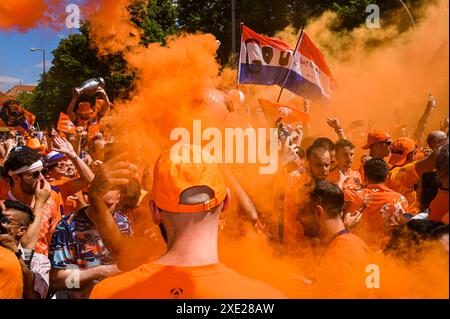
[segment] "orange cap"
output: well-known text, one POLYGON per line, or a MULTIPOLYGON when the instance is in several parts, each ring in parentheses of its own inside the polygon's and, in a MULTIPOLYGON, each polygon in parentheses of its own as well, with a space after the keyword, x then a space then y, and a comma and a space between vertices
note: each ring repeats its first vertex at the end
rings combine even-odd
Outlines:
POLYGON ((219 169, 218 165, 214 162, 214 158, 209 153, 202 151, 199 146, 189 145, 182 145, 179 150, 185 153, 172 152, 169 150, 162 153, 158 159, 154 169, 153 192, 156 206, 165 211, 176 213, 191 213, 208 211, 217 206, 225 199, 227 192, 227 188, 223 177, 219 169), (212 189, 214 193, 214 197, 203 203, 190 205, 188 204, 180 204, 181 194, 187 189, 196 186, 206 186, 212 189), (181 154, 190 155, 189 160, 183 160, 181 154), (200 163, 195 163, 196 157, 200 159, 200 163), (177 159, 179 163, 176 163, 177 159))
POLYGON ((78 107, 77 114, 84 115, 93 113, 91 106, 89 102, 80 102, 78 107))
POLYGON ((41 152, 45 150, 45 146, 41 144, 38 138, 31 138, 27 140, 25 145, 30 148, 41 152))
POLYGON ((391 156, 389 160, 389 164, 393 165, 400 166, 404 164, 407 158, 408 154, 412 152, 416 148, 416 144, 415 141, 410 138, 406 137, 402 137, 394 141, 391 147, 391 156))
POLYGON ((376 130, 372 130, 374 131, 369 132, 367 139, 367 143, 361 148, 366 149, 368 149, 374 144, 385 141, 389 140, 392 138, 387 133, 380 131, 376 130))

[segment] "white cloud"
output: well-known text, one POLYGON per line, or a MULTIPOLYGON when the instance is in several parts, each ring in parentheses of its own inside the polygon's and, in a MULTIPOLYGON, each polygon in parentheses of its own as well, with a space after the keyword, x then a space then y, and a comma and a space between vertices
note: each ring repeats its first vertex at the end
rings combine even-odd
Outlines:
POLYGON ((0 91, 4 92, 11 88, 11 87, 20 83, 21 80, 22 79, 13 77, 0 75, 0 91))
POLYGON ((13 83, 20 82, 20 79, 18 78, 8 76, 4 76, 0 75, 0 84, 9 84, 13 83))

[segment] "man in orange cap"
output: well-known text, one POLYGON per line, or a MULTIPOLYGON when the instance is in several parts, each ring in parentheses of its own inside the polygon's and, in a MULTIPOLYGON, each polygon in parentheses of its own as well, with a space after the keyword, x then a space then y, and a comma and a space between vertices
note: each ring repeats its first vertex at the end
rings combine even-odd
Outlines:
MULTIPOLYGON (((105 280, 95 286, 90 298, 193 298, 197 299, 210 298, 284 298, 283 294, 267 284, 249 279, 228 268, 219 262, 217 243, 220 213, 229 205, 229 193, 222 175, 213 157, 194 145, 184 145, 181 150, 186 157, 167 151, 161 154, 155 166, 153 187, 154 197, 150 205, 154 222, 159 224, 168 246, 167 252, 157 260, 145 264, 129 272, 105 280)), ((101 197, 108 189, 121 184, 127 184, 130 176, 129 164, 119 159, 102 166, 89 190, 89 196, 97 215, 106 215, 106 207, 101 197)))
POLYGON ((82 126, 89 133, 89 138, 93 137, 95 133, 100 132, 99 126, 99 122, 100 118, 104 116, 107 111, 110 107, 109 99, 105 91, 102 87, 98 87, 97 94, 101 95, 101 99, 96 99, 96 103, 93 109, 91 107, 91 103, 86 101, 80 102, 78 106, 77 112, 74 111, 76 102, 79 97, 77 90, 73 90, 73 97, 67 109, 67 113, 69 116, 71 121, 77 126, 82 126))
POLYGON ((389 134, 378 130, 374 130, 368 133, 367 142, 362 148, 365 149, 370 149, 369 156, 363 156, 359 170, 361 177, 364 178, 364 163, 373 158, 383 159, 391 155, 391 150, 392 140, 389 134))
POLYGON ((416 195, 414 189, 414 185, 418 183, 421 175, 426 172, 430 172, 435 169, 436 153, 437 150, 440 146, 448 143, 448 139, 444 139, 435 144, 435 148, 431 154, 420 160, 416 160, 416 151, 417 153, 416 143, 411 138, 403 137, 396 140, 391 147, 392 155, 388 163, 392 165, 386 182, 386 186, 391 189, 404 195, 408 202, 412 213, 417 213, 419 210, 419 205, 416 200, 416 195))
POLYGON ((361 148, 366 149, 370 149, 369 157, 383 159, 391 155, 391 151, 390 146, 391 148, 392 140, 388 133, 376 130, 374 130, 368 133, 367 143, 361 148))

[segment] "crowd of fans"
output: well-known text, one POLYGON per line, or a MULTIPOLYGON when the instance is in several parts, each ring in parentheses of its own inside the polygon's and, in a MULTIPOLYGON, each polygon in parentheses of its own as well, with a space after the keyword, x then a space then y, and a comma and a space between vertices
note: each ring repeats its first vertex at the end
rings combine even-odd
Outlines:
MULTIPOLYGON (((109 156, 107 150, 112 140, 98 124, 111 106, 105 91, 100 88, 96 102, 82 101, 75 95, 66 112, 76 127, 75 134, 65 134, 52 128, 39 135, 34 127, 27 131, 12 130, 3 137, 0 148, 1 173, 0 184, 0 298, 226 298, 284 298, 285 294, 265 283, 248 278, 225 266, 219 260, 217 242, 221 227, 221 213, 230 205, 230 191, 238 194, 238 201, 250 200, 245 191, 233 177, 214 163, 173 163, 169 152, 162 153, 154 167, 137 167, 127 161, 126 155, 109 156)), ((440 246, 448 263, 449 163, 448 118, 441 128, 424 136, 427 119, 434 104, 429 102, 415 132, 410 137, 404 129, 395 139, 387 132, 374 129, 367 132, 365 146, 351 140, 336 118, 328 118, 327 122, 337 135, 336 143, 325 137, 311 137, 302 126, 291 127, 279 120, 279 155, 282 162, 273 184, 273 214, 280 214, 275 227, 257 215, 258 205, 252 203, 250 210, 256 215, 250 218, 256 232, 267 233, 266 240, 280 244, 301 246, 313 240, 319 241, 322 249, 318 263, 318 276, 307 281, 318 297, 350 297, 355 286, 365 283, 361 276, 373 253, 388 254, 398 259, 417 258, 434 244, 440 246), (354 160, 357 147, 368 151, 359 162, 354 160)), ((189 152, 203 152, 196 147, 185 145, 189 152)))

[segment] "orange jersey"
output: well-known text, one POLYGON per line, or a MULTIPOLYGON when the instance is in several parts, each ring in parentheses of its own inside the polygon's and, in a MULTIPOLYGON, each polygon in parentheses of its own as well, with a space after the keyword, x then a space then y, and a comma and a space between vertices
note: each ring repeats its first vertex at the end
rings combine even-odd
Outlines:
POLYGON ((315 297, 322 298, 359 298, 366 297, 369 291, 365 285, 366 267, 372 263, 372 252, 364 242, 357 236, 350 233, 346 233, 337 237, 332 241, 321 259, 317 270, 316 281, 313 285, 315 297))
POLYGON ((64 203, 60 194, 52 188, 49 199, 44 206, 42 217, 42 227, 40 232, 39 237, 35 250, 37 252, 43 254, 47 256, 49 251, 49 247, 51 240, 52 235, 56 228, 57 224, 64 215, 64 203))
POLYGON ((413 162, 400 167, 392 167, 389 172, 386 182, 386 186, 391 189, 395 191, 404 195, 408 202, 410 208, 410 212, 416 214, 419 210, 419 204, 416 199, 416 193, 414 190, 414 185, 418 183, 420 178, 416 171, 415 166, 416 162, 413 162))
MULTIPOLYGON (((343 189, 350 189, 357 190, 362 188, 362 179, 360 174, 358 171, 350 170, 350 175, 349 173, 350 178, 347 179, 343 185, 343 189)), ((328 175, 328 176, 327 180, 336 184, 338 183, 339 179, 339 174, 340 170, 338 168, 334 170, 328 175)))
POLYGON ((353 231, 370 245, 374 244, 377 248, 381 248, 386 244, 390 237, 390 233, 393 227, 400 224, 402 214, 409 212, 409 207, 406 198, 401 194, 396 192, 381 184, 372 184, 360 191, 355 191, 348 189, 344 191, 345 201, 350 204, 346 211, 350 213, 356 212, 363 204, 367 207, 364 210, 360 222, 353 231))
POLYGON ((126 273, 105 279, 94 287, 90 297, 92 299, 188 299, 279 299, 286 298, 282 293, 267 284, 245 277, 220 263, 210 265, 190 267, 178 267, 162 265, 154 263, 148 263, 126 273))
POLYGON ((82 208, 77 206, 77 202, 68 198, 69 196, 74 194, 78 194, 78 196, 83 196, 81 192, 75 193, 73 192, 75 180, 78 180, 78 178, 74 178, 72 179, 67 177, 63 177, 62 179, 56 180, 50 182, 51 186, 55 186, 52 189, 61 194, 61 198, 63 202, 63 210, 64 216, 69 214, 77 209, 82 208))
POLYGON ((22 299, 23 289, 23 280, 21 267, 19 261, 17 257, 14 253, 7 249, 0 246, 0 299, 22 299))
POLYGON ((446 223, 448 224, 449 202, 449 192, 450 191, 446 190, 439 189, 437 195, 430 205, 430 211, 429 218, 430 220, 441 221, 446 214, 447 214, 447 221, 446 223))

